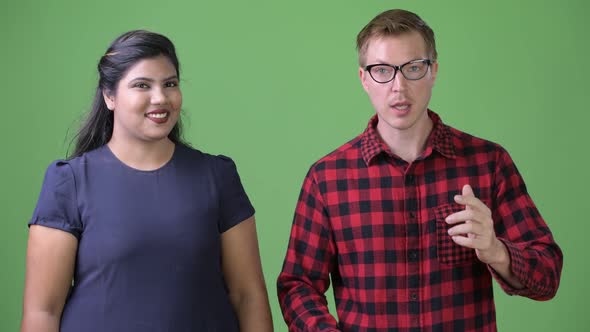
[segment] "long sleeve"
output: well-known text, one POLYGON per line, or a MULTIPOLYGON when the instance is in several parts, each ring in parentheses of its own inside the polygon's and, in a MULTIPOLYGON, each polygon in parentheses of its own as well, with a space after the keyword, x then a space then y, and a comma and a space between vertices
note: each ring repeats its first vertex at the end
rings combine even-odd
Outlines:
POLYGON ((330 284, 330 273, 335 265, 335 248, 329 224, 329 218, 316 181, 314 179, 311 169, 304 181, 296 209, 288 247, 282 270, 278 278, 277 285, 279 301, 285 321, 289 327, 289 331, 338 331, 336 320, 328 311, 325 293, 330 284))
POLYGON ((555 296, 558 288, 563 260, 562 252, 554 240, 550 230, 540 214, 528 193, 524 182, 508 153, 502 149, 498 158, 498 167, 495 175, 496 199, 493 214, 497 236, 507 247, 511 261, 511 271, 525 287, 524 289, 515 289, 508 284, 491 269, 493 275, 506 293, 510 295, 519 295, 538 300, 548 300, 555 296))

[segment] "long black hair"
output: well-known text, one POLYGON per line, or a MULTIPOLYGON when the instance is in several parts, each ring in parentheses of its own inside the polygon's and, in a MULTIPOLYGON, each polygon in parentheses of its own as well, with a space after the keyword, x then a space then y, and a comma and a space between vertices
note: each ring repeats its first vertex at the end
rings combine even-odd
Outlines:
MULTIPOLYGON (((173 43, 166 37, 160 34, 143 30, 135 30, 124 33, 114 40, 100 60, 98 66, 99 79, 91 109, 75 137, 75 149, 70 158, 74 158, 104 145, 110 140, 113 132, 113 112, 108 109, 102 93, 110 94, 114 93, 120 80, 132 66, 141 60, 162 55, 167 57, 175 67, 177 76, 180 80, 179 63, 173 43)), ((182 127, 180 117, 167 137, 176 144, 189 145, 182 139, 182 127)))

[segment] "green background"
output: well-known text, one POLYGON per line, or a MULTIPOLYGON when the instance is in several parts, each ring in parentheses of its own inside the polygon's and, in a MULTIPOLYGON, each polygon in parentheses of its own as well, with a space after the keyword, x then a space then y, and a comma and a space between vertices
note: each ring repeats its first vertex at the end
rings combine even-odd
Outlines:
POLYGON ((431 106, 451 126, 500 143, 511 153, 528 185, 531 194, 564 251, 565 260, 559 293, 551 302, 536 302, 523 298, 505 296, 496 286, 498 326, 501 331, 581 331, 590 325, 587 303, 590 294, 587 241, 589 229, 586 210, 588 197, 588 112, 584 100, 588 94, 588 18, 590 6, 587 1, 307 1, 111 1, 2 1, 0 8, 1 53, 0 106, 1 159, 0 168, 0 331, 17 331, 20 320, 28 219, 34 208, 46 166, 54 159, 63 158, 83 113, 88 109, 97 80, 96 63, 114 37, 130 29, 145 28, 164 33, 176 43, 181 63, 186 135, 195 147, 210 153, 227 154, 236 160, 246 190, 256 208, 261 251, 276 331, 286 331, 276 297, 275 282, 283 260, 296 201, 304 175, 313 162, 362 131, 373 111, 358 79, 355 46, 356 33, 381 10, 399 7, 417 12, 436 32, 440 66, 431 106))

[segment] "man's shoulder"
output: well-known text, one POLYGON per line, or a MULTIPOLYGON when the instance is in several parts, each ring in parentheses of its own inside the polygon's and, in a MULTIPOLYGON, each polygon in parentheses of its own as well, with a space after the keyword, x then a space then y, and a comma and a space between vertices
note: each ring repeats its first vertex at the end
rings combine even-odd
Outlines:
POLYGON ((332 169, 341 168, 351 168, 363 161, 361 153, 361 146, 362 134, 360 134, 319 159, 310 167, 310 172, 321 172, 332 169))
POLYGON ((506 153, 506 150, 499 144, 493 141, 476 136, 447 125, 448 128, 451 135, 452 144, 455 149, 456 156, 468 156, 484 154, 489 154, 494 155, 506 153))

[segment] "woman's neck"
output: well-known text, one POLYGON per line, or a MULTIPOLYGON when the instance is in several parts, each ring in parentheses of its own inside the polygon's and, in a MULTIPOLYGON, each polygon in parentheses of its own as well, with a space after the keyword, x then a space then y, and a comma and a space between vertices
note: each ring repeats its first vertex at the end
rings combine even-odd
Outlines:
POLYGON ((110 141, 107 144, 112 153, 123 163, 133 168, 146 171, 158 169, 165 165, 171 159, 175 149, 175 144, 167 138, 160 140, 151 142, 143 141, 134 141, 112 137, 110 141))

